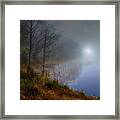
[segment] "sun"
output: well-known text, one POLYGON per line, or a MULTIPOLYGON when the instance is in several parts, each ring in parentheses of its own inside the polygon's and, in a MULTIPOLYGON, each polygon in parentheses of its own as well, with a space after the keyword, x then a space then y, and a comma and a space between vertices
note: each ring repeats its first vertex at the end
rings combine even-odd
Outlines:
POLYGON ((87 47, 88 48, 84 48, 84 54, 87 55, 92 55, 93 54, 93 50, 92 49, 87 47))

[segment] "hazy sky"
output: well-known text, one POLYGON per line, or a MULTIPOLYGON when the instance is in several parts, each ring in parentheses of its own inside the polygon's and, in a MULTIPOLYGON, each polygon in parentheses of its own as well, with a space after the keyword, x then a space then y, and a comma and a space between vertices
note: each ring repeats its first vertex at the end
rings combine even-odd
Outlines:
POLYGON ((88 59, 84 57, 88 54, 89 54, 89 59, 93 60, 95 62, 99 62, 100 50, 100 21, 98 20, 72 20, 74 21, 69 20, 63 21, 54 21, 57 25, 57 31, 58 31, 63 34, 62 35, 63 37, 62 36, 61 40, 63 43, 62 49, 61 49, 59 54, 61 59, 66 59, 70 60, 75 59, 80 59, 81 61, 86 59, 88 59))
POLYGON ((76 77, 76 80, 72 83, 70 83, 70 86, 75 89, 80 90, 85 90, 87 94, 92 95, 100 96, 100 21, 96 20, 81 20, 79 21, 59 21, 58 24, 57 29, 59 32, 60 30, 63 35, 64 36, 62 41, 64 42, 63 47, 60 52, 60 59, 72 60, 76 62, 81 64, 79 69, 79 73, 76 77))

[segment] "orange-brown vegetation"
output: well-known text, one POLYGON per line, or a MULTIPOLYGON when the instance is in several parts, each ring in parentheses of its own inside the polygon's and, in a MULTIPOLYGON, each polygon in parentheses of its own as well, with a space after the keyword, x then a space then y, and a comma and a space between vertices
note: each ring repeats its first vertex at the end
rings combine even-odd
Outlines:
POLYGON ((70 88, 66 85, 60 83, 56 80, 51 80, 47 74, 47 77, 44 73, 44 75, 38 75, 31 70, 30 69, 28 66, 23 65, 21 71, 20 90, 20 99, 23 100, 99 100, 99 97, 93 96, 88 96, 82 91, 76 91, 70 88))

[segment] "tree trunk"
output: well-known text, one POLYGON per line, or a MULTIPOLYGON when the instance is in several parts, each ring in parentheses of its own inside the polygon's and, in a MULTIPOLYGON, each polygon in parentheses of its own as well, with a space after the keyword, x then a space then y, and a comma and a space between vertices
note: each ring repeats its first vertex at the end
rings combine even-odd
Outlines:
POLYGON ((47 31, 45 29, 45 37, 43 47, 43 67, 42 72, 43 76, 45 72, 45 67, 46 55, 46 43, 47 35, 47 31))
POLYGON ((32 19, 30 22, 30 36, 29 47, 29 51, 28 64, 28 74, 30 80, 31 78, 31 57, 32 45, 32 19))
POLYGON ((30 35, 29 48, 29 59, 28 62, 30 68, 31 66, 31 56, 32 44, 32 19, 30 22, 30 35))

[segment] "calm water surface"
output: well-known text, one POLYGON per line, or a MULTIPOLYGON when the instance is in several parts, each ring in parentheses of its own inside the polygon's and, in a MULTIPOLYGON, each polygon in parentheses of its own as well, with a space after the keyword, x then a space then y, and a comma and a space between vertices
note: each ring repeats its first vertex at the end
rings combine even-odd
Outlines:
POLYGON ((90 65, 84 65, 82 68, 82 70, 79 75, 75 82, 69 84, 70 87, 77 90, 83 90, 89 95, 101 96, 100 95, 100 69, 98 64, 92 64, 90 65))

